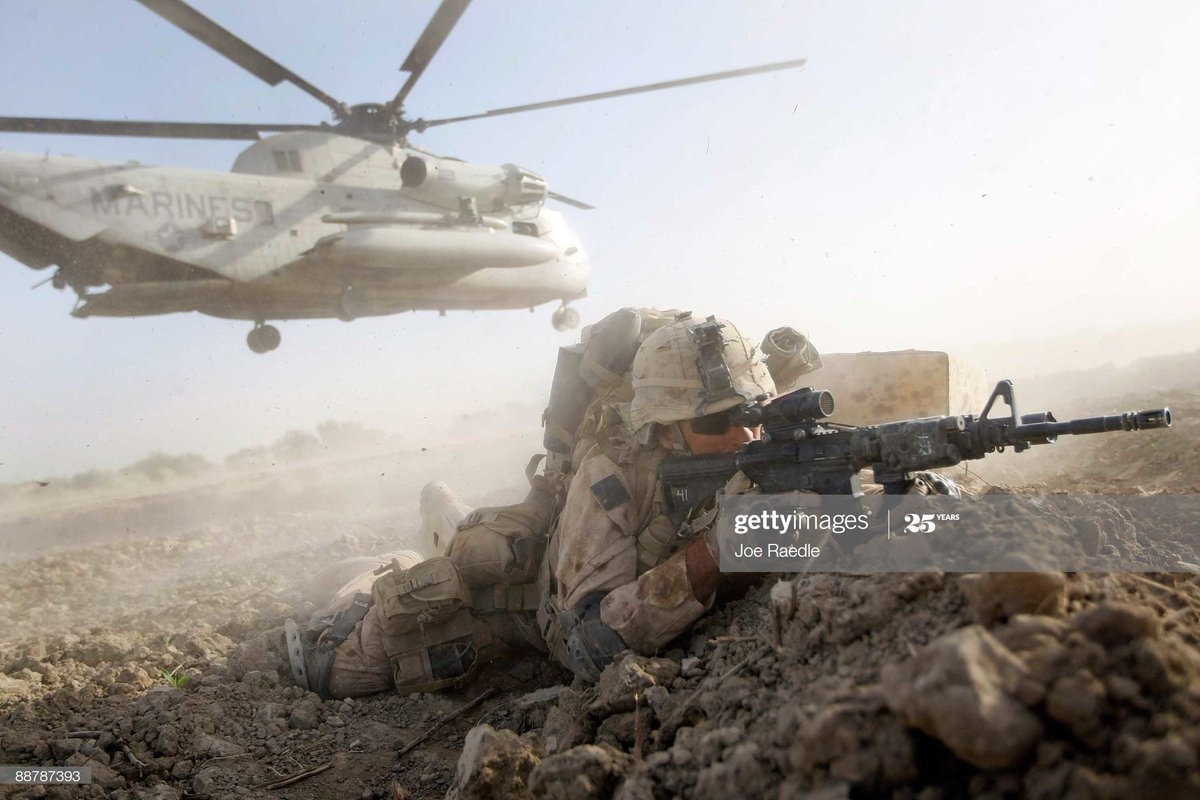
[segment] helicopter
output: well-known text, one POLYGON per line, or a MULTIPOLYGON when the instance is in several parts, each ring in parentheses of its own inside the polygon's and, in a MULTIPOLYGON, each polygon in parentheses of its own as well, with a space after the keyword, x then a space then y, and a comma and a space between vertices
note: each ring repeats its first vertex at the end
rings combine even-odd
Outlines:
POLYGON ((192 311, 254 323, 246 342, 255 354, 277 349, 282 335, 270 321, 323 318, 353 319, 419 310, 477 310, 530 308, 558 301, 550 322, 559 332, 579 326, 579 314, 569 303, 586 295, 590 266, 580 240, 549 201, 589 211, 593 206, 550 190, 543 175, 513 164, 490 166, 437 155, 409 141, 409 135, 443 125, 802 67, 800 59, 438 119, 410 118, 404 103, 471 0, 443 0, 399 69, 408 75, 396 95, 385 102, 347 105, 275 61, 181 0, 137 0, 140 4, 271 86, 288 82, 328 107, 333 121, 314 124, 213 123, 22 117, 0 117, 0 132, 252 141, 227 173, 0 151, 0 250, 33 269, 57 268, 45 282, 77 293, 74 317, 130 317, 192 311))

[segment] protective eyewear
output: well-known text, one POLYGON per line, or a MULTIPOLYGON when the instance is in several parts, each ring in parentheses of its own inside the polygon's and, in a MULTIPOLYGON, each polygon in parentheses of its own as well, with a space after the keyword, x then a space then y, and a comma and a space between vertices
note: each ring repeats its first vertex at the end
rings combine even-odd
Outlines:
POLYGON ((694 433, 709 436, 716 436, 725 434, 731 426, 731 408, 723 411, 691 419, 691 428, 694 433))

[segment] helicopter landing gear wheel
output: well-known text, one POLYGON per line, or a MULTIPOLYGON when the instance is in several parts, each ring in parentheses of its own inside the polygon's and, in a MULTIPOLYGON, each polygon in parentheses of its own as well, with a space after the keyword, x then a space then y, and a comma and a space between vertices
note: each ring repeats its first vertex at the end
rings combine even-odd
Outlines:
POLYGON ((247 334, 247 344, 252 351, 259 354, 270 352, 278 347, 281 341, 281 335, 278 329, 271 325, 259 324, 247 334))
POLYGON ((553 313, 551 322, 554 329, 561 332, 573 329, 578 327, 580 323, 580 319, 578 311, 573 308, 564 306, 553 313))

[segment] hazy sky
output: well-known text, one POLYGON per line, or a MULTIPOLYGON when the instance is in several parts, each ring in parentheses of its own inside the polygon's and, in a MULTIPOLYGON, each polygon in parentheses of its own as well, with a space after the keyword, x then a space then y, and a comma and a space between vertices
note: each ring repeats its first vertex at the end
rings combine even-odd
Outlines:
MULTIPOLYGON (((623 305, 654 305, 722 313, 757 335, 780 323, 803 328, 823 350, 935 348, 1200 316, 1197 232, 1200 228, 1200 7, 1193 3, 1094 2, 540 2, 476 0, 408 100, 413 115, 441 117, 798 57, 810 59, 805 70, 438 128, 413 139, 429 149, 484 163, 517 163, 546 174, 552 189, 597 205, 595 212, 564 209, 592 258, 591 296, 577 305, 587 322, 623 305)), ((155 449, 217 456, 329 418, 352 419, 417 438, 446 430, 440 419, 506 402, 543 403, 558 347, 575 337, 551 331, 549 312, 422 313, 375 319, 281 323, 283 346, 267 356, 253 355, 243 341, 250 325, 187 314, 126 320, 69 318, 73 294, 29 286, 46 276, 0 255, 0 482, 129 462, 155 449)), ((8 0, 0 33, 0 115, 314 123, 327 119, 325 107, 288 85, 270 88, 136 4, 124 1, 8 0)), ((196 7, 337 98, 351 103, 389 99, 403 80, 398 68, 437 1, 194 0, 196 7)), ((0 134, 0 148, 227 170, 243 144, 0 134)))

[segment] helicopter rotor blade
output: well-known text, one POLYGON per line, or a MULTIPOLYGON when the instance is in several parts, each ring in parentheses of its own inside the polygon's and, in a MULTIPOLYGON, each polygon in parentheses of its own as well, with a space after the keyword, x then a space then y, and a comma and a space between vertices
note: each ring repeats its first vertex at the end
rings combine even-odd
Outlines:
POLYGON ((586 203, 569 197, 556 192, 551 191, 547 193, 547 197, 582 210, 595 210, 595 206, 586 203))
POLYGON ((798 59, 727 71, 614 90, 530 104, 495 109, 476 114, 432 120, 418 120, 414 126, 415 130, 422 131, 429 127, 458 122, 544 109, 613 98, 633 94, 657 91, 706 82, 736 78, 782 70, 802 68, 806 63, 806 59, 798 59))
POLYGON ((264 125, 242 124, 80 119, 60 118, 0 117, 0 132, 67 134, 161 138, 234 140, 260 140, 260 131, 328 130, 319 126, 286 124, 268 124, 264 125))
POLYGON ((348 114, 347 106, 286 68, 181 0, 136 0, 141 4, 271 86, 287 81, 315 98, 330 108, 339 120, 348 114))
POLYGON ((456 24, 471 0, 443 0, 403 63, 400 70, 409 73, 409 77, 397 94, 388 105, 389 113, 400 107, 456 24))

